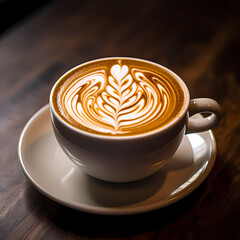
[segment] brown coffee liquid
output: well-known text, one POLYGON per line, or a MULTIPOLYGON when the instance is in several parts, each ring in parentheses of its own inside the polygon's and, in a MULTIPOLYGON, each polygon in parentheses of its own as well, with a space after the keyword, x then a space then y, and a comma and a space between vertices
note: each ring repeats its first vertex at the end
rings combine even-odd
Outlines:
POLYGON ((101 135, 118 136, 132 136, 154 131, 168 124, 180 115, 183 109, 186 99, 186 93, 180 82, 173 76, 163 68, 157 65, 135 59, 117 58, 104 59, 88 63, 78 67, 72 70, 63 76, 54 88, 53 97, 54 107, 60 117, 65 121, 75 127, 84 131, 101 135))

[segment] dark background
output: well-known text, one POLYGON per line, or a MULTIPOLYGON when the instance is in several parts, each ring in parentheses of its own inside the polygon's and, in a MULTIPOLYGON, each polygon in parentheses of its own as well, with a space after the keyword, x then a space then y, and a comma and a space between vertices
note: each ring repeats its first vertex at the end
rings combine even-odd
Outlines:
POLYGON ((22 0, 0 0, 0 32, 2 33, 4 32, 16 24, 20 21, 30 16, 41 9, 44 5, 52 1, 48 0, 36 0, 32 1, 22 0))

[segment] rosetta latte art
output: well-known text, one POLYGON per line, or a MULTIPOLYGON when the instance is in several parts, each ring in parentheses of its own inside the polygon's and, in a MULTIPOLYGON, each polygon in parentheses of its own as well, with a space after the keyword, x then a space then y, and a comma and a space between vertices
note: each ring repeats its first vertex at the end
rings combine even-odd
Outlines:
POLYGON ((146 70, 135 68, 130 68, 126 65, 115 64, 111 66, 108 75, 105 70, 98 70, 78 78, 67 87, 61 95, 61 103, 64 107, 68 117, 85 128, 103 134, 121 135, 128 134, 135 131, 135 129, 141 129, 148 125, 152 124, 160 118, 166 111, 172 98, 174 93, 169 86, 166 86, 166 82, 162 81, 160 76, 150 73, 146 70))

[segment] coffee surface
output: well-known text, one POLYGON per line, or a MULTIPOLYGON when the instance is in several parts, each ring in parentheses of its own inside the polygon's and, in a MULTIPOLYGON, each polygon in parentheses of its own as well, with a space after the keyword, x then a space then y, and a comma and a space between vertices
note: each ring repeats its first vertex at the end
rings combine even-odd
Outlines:
POLYGON ((132 59, 106 59, 99 61, 91 62, 73 69, 63 76, 54 88, 53 98, 54 107, 60 117, 71 125, 84 131, 102 135, 109 135, 128 136, 141 134, 153 131, 166 125, 178 117, 183 108, 186 96, 182 86, 169 72, 157 65, 132 59))

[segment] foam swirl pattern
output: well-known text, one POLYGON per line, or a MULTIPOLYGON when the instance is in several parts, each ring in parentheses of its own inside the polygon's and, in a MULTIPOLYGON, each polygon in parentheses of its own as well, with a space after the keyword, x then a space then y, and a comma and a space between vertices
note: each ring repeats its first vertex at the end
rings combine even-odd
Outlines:
POLYGON ((83 130, 100 134, 109 135, 125 135, 140 134, 144 132, 150 131, 158 127, 167 123, 171 117, 176 104, 176 92, 170 84, 161 75, 146 69, 141 69, 137 67, 118 64, 114 64, 107 69, 101 69, 78 77, 73 81, 59 93, 58 101, 62 107, 62 115, 73 125, 83 130))

